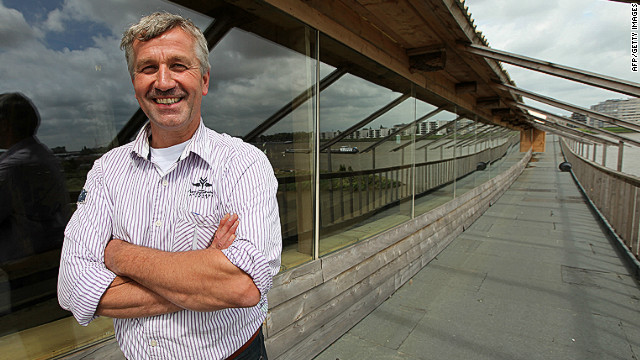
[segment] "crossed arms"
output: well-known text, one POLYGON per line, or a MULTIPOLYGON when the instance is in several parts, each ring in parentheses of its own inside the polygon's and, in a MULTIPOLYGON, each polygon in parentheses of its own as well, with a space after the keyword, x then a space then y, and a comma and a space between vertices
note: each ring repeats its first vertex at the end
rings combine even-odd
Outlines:
POLYGON ((96 314, 116 318, 127 318, 157 315, 187 309, 197 311, 211 311, 234 307, 247 307, 254 306, 260 301, 260 292, 249 275, 231 263, 221 251, 226 248, 233 242, 238 225, 238 215, 226 215, 222 220, 210 244, 206 249, 182 252, 167 252, 131 244, 114 238, 106 245, 104 258, 106 267, 117 275, 98 303, 96 314))

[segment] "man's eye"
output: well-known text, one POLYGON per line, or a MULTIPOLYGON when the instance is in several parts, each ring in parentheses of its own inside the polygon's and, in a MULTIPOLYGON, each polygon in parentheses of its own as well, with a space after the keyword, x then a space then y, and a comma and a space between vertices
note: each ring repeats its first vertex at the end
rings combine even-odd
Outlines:
POLYGON ((182 64, 174 64, 171 66, 172 70, 177 71, 184 71, 188 69, 188 67, 186 65, 182 64))
POLYGON ((151 66, 146 66, 141 69, 140 72, 146 74, 151 74, 157 71, 157 67, 155 66, 153 66, 149 65, 151 66))

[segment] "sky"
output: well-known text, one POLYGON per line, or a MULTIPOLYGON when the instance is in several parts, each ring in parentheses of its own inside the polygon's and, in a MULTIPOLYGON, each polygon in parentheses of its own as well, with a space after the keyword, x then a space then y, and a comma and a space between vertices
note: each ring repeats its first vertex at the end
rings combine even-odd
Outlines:
POLYGON ((33 100, 40 113, 42 121, 37 135, 48 147, 65 146, 76 151, 83 146, 92 147, 106 145, 138 107, 127 71, 123 53, 119 48, 120 38, 124 30, 131 24, 137 22, 141 15, 162 9, 183 13, 200 26, 206 26, 211 20, 201 15, 184 11, 176 6, 161 1, 45 0, 0 0, 0 92, 21 92, 33 100))
MULTIPOLYGON (((191 19, 201 28, 206 28, 213 19, 161 0, 0 0, 0 92, 19 91, 32 98, 41 113, 42 123, 38 132, 39 138, 50 147, 65 146, 70 150, 106 145, 138 108, 119 43, 122 32, 144 14, 159 10, 177 12, 191 19)), ((630 71, 631 47, 631 5, 603 0, 467 0, 466 4, 477 26, 494 48, 633 81, 640 82, 640 75, 630 71)), ((212 72, 210 92, 203 104, 204 122, 215 130, 241 136, 313 83, 308 58, 239 30, 234 30, 211 52, 212 72)), ((323 93, 321 130, 341 130, 365 117, 399 95, 346 75, 323 93)), ((585 107, 613 98, 627 98, 622 95, 508 65, 504 65, 519 87, 585 107)), ((371 123, 374 127, 402 116, 403 107, 398 107, 384 119, 371 123)), ((540 105, 539 107, 563 115, 567 112, 540 105)), ((326 74, 333 69, 321 65, 321 73, 326 74)), ((289 131, 293 129, 274 127, 271 131, 289 131)), ((309 107, 298 110, 309 113, 309 107)), ((305 130, 303 125, 294 130, 305 130)))
MULTIPOLYGON (((634 82, 640 82, 640 72, 631 72, 631 4, 602 0, 465 0, 478 31, 482 31, 492 48, 501 50, 634 82)), ((505 68, 518 87, 586 108, 608 99, 628 99, 627 95, 609 91, 510 65, 504 63, 505 68)), ((551 107, 526 99, 527 104, 561 115, 570 115, 566 111, 551 107)))

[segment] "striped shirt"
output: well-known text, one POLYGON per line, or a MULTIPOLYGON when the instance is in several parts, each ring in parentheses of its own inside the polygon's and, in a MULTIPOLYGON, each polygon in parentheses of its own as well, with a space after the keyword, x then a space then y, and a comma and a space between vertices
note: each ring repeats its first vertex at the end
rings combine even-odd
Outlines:
POLYGON ((278 208, 276 200, 277 182, 272 168, 265 155, 256 148, 226 134, 219 134, 205 127, 202 122, 178 160, 162 178, 150 159, 149 124, 144 128, 133 142, 110 151, 95 162, 89 173, 76 210, 66 229, 58 283, 58 295, 61 306, 70 311, 81 325, 86 325, 94 319, 99 300, 116 275, 104 266, 104 249, 111 238, 122 239, 134 244, 173 252, 207 248, 222 216, 228 213, 238 213, 240 221, 235 240, 223 253, 235 265, 251 276, 261 294, 261 300, 255 307, 226 309, 212 312, 196 312, 187 310, 157 316, 131 319, 113 319, 116 337, 126 357, 130 359, 224 359, 244 344, 263 323, 267 312, 267 293, 272 285, 272 277, 279 271, 282 246, 278 208))

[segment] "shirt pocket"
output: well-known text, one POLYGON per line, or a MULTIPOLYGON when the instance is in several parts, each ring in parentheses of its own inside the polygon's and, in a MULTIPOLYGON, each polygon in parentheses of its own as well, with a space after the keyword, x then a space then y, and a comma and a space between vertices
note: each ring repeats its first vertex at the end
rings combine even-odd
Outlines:
POLYGON ((204 249, 209 246, 217 228, 220 220, 219 216, 213 215, 202 215, 192 212, 185 212, 177 219, 172 249, 172 251, 187 251, 191 250, 204 249))

